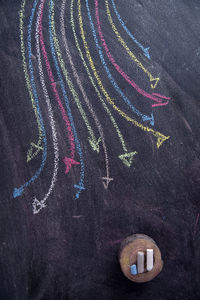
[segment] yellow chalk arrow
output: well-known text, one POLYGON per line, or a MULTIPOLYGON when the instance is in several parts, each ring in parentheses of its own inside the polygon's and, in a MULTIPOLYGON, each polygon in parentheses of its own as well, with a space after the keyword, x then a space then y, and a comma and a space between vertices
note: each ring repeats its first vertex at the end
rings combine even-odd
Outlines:
POLYGON ((147 75, 149 79, 151 84, 151 88, 154 89, 155 89, 160 79, 159 77, 155 78, 153 76, 144 66, 137 58, 134 53, 130 50, 126 43, 121 36, 118 31, 113 21, 110 11, 108 1, 109 0, 105 0, 106 8, 107 15, 112 28, 117 38, 123 47, 124 47, 128 54, 131 58, 136 64, 139 68, 141 68, 143 72, 147 75))
POLYGON ((24 14, 25 10, 26 0, 24 0, 21 5, 21 8, 19 12, 20 32, 20 39, 21 51, 23 67, 24 74, 27 87, 28 91, 31 101, 33 110, 36 118, 38 129, 39 136, 38 137, 38 141, 37 143, 32 145, 32 142, 28 151, 27 152, 27 162, 28 162, 38 155, 37 154, 44 149, 41 147, 42 139, 42 131, 39 117, 36 106, 35 104, 33 95, 29 76, 28 71, 25 54, 24 35, 24 14))
MULTIPOLYGON (((168 135, 168 137, 162 134, 161 133, 141 124, 134 119, 130 117, 121 110, 116 106, 114 101, 109 95, 105 89, 97 71, 90 53, 87 42, 85 37, 85 33, 83 27, 82 15, 81 10, 81 4, 80 0, 78 0, 78 13, 80 32, 81 36, 84 46, 85 52, 92 70, 99 86, 106 99, 119 114, 129 122, 130 122, 135 126, 146 132, 150 133, 157 138, 157 149, 161 146, 164 141, 170 138, 168 135)), ((72 4, 73 2, 75 0, 72 0, 72 4)))

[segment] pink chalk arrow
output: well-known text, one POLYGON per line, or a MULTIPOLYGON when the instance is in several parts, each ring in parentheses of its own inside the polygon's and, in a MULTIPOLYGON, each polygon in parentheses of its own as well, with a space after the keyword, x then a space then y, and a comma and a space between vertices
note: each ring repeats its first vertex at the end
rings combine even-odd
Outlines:
POLYGON ((67 174, 70 170, 72 165, 79 165, 80 163, 71 158, 65 157, 64 160, 63 160, 66 166, 65 174, 67 174))

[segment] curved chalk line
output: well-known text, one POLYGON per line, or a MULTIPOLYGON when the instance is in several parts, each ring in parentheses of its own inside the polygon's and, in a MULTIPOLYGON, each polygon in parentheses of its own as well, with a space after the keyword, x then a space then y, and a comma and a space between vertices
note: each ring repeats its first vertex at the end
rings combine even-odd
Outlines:
MULTIPOLYGON (((34 0, 30 18, 29 17, 28 34, 28 45, 29 65, 30 76, 31 82, 30 80, 33 91, 33 94, 35 98, 35 102, 38 114, 40 121, 42 133, 43 141, 43 146, 42 161, 39 168, 31 178, 18 188, 14 188, 13 195, 14 198, 21 196, 25 189, 39 177, 44 167, 46 161, 47 153, 47 145, 46 134, 43 122, 42 115, 40 109, 38 97, 34 79, 34 73, 32 63, 31 40, 31 36, 32 24, 35 11, 38 1, 39 0, 34 0)), ((22 6, 24 2, 23 1, 22 6)))
POLYGON ((85 166, 84 164, 82 151, 81 147, 77 134, 73 118, 69 102, 65 89, 64 83, 60 70, 58 62, 56 55, 55 50, 53 39, 51 19, 52 9, 52 0, 50 0, 49 11, 49 33, 51 50, 54 63, 59 80, 61 84, 61 87, 66 106, 68 114, 72 129, 75 141, 76 148, 79 156, 81 169, 80 172, 80 177, 79 184, 74 185, 74 186, 77 190, 76 195, 76 199, 78 199, 81 191, 85 189, 84 184, 84 180, 85 166))
MULTIPOLYGON (((169 139, 169 135, 168 138, 159 132, 154 130, 153 129, 143 125, 135 120, 136 119, 131 118, 118 108, 115 104, 115 103, 110 97, 106 91, 103 85, 96 69, 89 50, 85 37, 83 26, 81 9, 81 5, 80 0, 78 0, 78 9, 79 25, 80 29, 81 37, 82 38, 86 54, 92 70, 101 90, 103 93, 106 99, 112 106, 115 110, 129 122, 130 122, 135 126, 139 128, 144 131, 149 132, 157 138, 157 148, 159 148, 165 140, 169 139)), ((86 0, 86 4, 87 8, 89 8, 88 3, 88 1, 86 0)), ((100 45, 98 48, 99 54, 101 53, 102 54, 100 50, 100 45)), ((72 2, 75 0, 71 0, 72 2)))
POLYGON ((29 144, 31 145, 28 151, 27 152, 27 162, 28 162, 38 155, 37 154, 44 149, 41 147, 42 137, 42 133, 41 128, 40 121, 34 99, 31 86, 29 77, 28 72, 26 61, 25 52, 24 37, 23 26, 24 28, 24 23, 23 18, 24 20, 24 14, 26 2, 26 0, 24 0, 21 5, 21 9, 19 13, 20 19, 19 18, 20 24, 20 36, 21 52, 23 64, 23 69, 25 77, 26 84, 31 101, 34 112, 35 115, 38 128, 39 135, 38 137, 38 141, 36 144, 32 142, 29 144), (35 148, 35 150, 33 153, 33 148, 35 148))
POLYGON ((135 55, 129 48, 119 33, 112 19, 112 18, 109 7, 108 0, 105 0, 106 8, 107 15, 111 26, 117 38, 128 54, 134 62, 138 67, 139 68, 148 76, 149 80, 151 84, 150 85, 152 89, 156 88, 157 85, 160 79, 161 78, 154 78, 152 75, 144 66, 137 58, 135 55), (151 82, 155 82, 154 84, 152 83, 151 82))
POLYGON ((84 122, 89 133, 89 143, 93 150, 99 152, 99 145, 100 139, 97 139, 92 128, 85 112, 83 108, 78 95, 76 91, 70 78, 69 72, 66 68, 64 60, 63 60, 61 52, 59 43, 55 29, 55 25, 54 14, 55 14, 54 9, 54 3, 53 1, 52 10, 52 30, 54 43, 57 56, 63 73, 69 88, 72 94, 79 111, 84 122))
MULTIPOLYGON (((96 21, 98 29, 98 31, 102 44, 108 58, 117 71, 133 88, 139 93, 145 97, 154 101, 158 103, 161 103, 161 105, 166 105, 168 102, 164 104, 161 99, 152 94, 150 94, 143 90, 128 76, 116 62, 114 58, 110 52, 108 48, 107 44, 104 38, 101 28, 98 5, 98 0, 95 0, 96 17, 96 21)), ((140 116, 143 117, 143 115, 130 103, 130 101, 123 93, 119 88, 120 87, 116 87, 118 91, 123 98, 124 99, 125 97, 125 100, 131 109, 140 116)), ((109 71, 109 74, 107 75, 111 76, 109 71)), ((152 122, 151 125, 153 125, 152 122)))
MULTIPOLYGON (((53 92, 59 108, 60 109, 63 120, 65 122, 68 134, 69 144, 70 142, 70 147, 71 157, 65 157, 64 160, 63 160, 66 166, 66 170, 65 173, 67 174, 70 170, 73 164, 74 165, 79 165, 80 163, 74 160, 75 150, 74 137, 70 121, 66 113, 61 101, 56 87, 56 83, 54 79, 50 64, 48 58, 44 41, 42 29, 42 21, 43 9, 45 0, 41 0, 42 4, 41 17, 40 27, 39 31, 40 37, 40 42, 44 59, 46 64, 46 67, 49 78, 53 92)), ((49 13, 49 28, 51 48, 53 57, 53 59, 56 59, 57 66, 58 68, 58 63, 56 57, 55 51, 53 43, 53 39, 51 33, 51 10, 49 13)), ((78 199, 78 197, 80 193, 80 191, 84 189, 84 186, 80 184, 84 184, 82 182, 78 182, 80 183, 79 186, 75 185, 75 188, 79 190, 76 195, 78 199)), ((83 177, 84 173, 83 174, 81 173, 82 176, 80 179, 80 181, 83 177)), ((64 85, 63 80, 60 84, 64 85)), ((82 168, 84 167, 84 164, 81 168, 81 172, 82 172, 82 168)))
POLYGON ((70 14, 71 16, 70 20, 73 33, 76 46, 77 50, 78 48, 79 55, 92 85, 94 88, 99 100, 100 100, 102 104, 104 109, 108 115, 117 134, 122 147, 124 153, 118 156, 123 162, 126 166, 130 167, 132 163, 133 157, 138 152, 128 152, 128 150, 125 143, 124 138, 114 118, 105 102, 102 97, 94 81, 86 62, 79 44, 78 38, 76 33, 73 12, 74 10, 73 1, 71 1, 70 10, 70 14))
POLYGON ((129 36, 138 47, 142 50, 144 54, 150 61, 151 57, 150 59, 149 49, 151 48, 145 48, 134 36, 129 30, 122 19, 118 11, 115 3, 114 0, 111 0, 114 11, 119 21, 123 28, 127 33, 129 36))
POLYGON ((40 3, 39 9, 37 14, 36 29, 35 37, 36 41, 36 54, 38 62, 39 73, 40 79, 41 84, 47 105, 49 118, 52 131, 52 135, 54 152, 54 168, 53 175, 52 177, 50 186, 47 192, 42 200, 39 200, 35 198, 33 202, 33 213, 36 214, 43 208, 46 207, 46 202, 52 192, 54 187, 57 180, 57 176, 59 163, 59 152, 57 135, 54 118, 53 112, 50 100, 45 83, 44 75, 42 66, 41 57, 40 47, 39 34, 40 19, 42 6, 42 3, 40 3))
POLYGON ((66 37, 66 35, 64 23, 64 15, 66 0, 62 1, 61 10, 61 20, 60 18, 61 24, 61 32, 63 40, 65 51, 71 65, 73 73, 74 76, 82 94, 84 100, 94 120, 101 138, 102 143, 104 152, 106 167, 106 175, 103 180, 104 187, 107 189, 110 182, 114 178, 110 178, 109 172, 109 161, 106 143, 105 144, 105 139, 103 129, 97 116, 86 94, 81 82, 74 64, 72 58, 68 45, 66 37))
POLYGON ((25 54, 24 35, 24 14, 25 10, 26 0, 24 0, 23 2, 22 0, 21 8, 19 13, 20 19, 19 17, 20 27, 20 42, 22 59, 23 65, 23 69, 25 77, 25 80, 28 91, 31 101, 34 112, 36 119, 39 134, 37 143, 31 143, 31 145, 28 151, 27 152, 27 162, 28 162, 38 155, 37 154, 44 149, 41 147, 42 137, 42 133, 39 116, 38 115, 37 108, 35 104, 35 101, 33 96, 32 89, 29 76, 28 71, 25 54), (36 148, 35 152, 33 152, 33 148, 36 148))
POLYGON ((112 75, 105 61, 102 50, 101 46, 99 45, 96 33, 93 22, 91 16, 89 6, 87 1, 86 3, 88 15, 89 20, 91 28, 93 35, 94 40, 101 60, 101 62, 105 70, 110 81, 114 88, 117 92, 122 98, 123 100, 137 116, 141 117, 144 122, 149 121, 152 126, 154 125, 154 118, 153 113, 149 116, 145 115, 138 110, 132 105, 130 101, 119 87, 112 75))

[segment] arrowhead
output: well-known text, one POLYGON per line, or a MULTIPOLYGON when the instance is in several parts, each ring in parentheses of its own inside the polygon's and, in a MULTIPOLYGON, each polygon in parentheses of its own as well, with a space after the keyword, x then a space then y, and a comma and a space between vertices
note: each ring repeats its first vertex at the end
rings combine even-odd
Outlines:
POLYGON ((99 143, 101 142, 101 138, 99 138, 96 142, 96 139, 88 138, 89 140, 90 145, 94 151, 97 151, 95 152, 99 153, 99 143))
POLYGON ((118 156, 123 162, 127 167, 130 167, 132 163, 134 155, 138 154, 137 153, 136 151, 134 152, 126 153, 118 156))
POLYGON ((70 170, 72 165, 79 165, 80 163, 71 158, 65 157, 63 160, 66 166, 65 174, 67 174, 70 170))
POLYGON ((36 144, 32 142, 29 144, 31 145, 28 151, 27 152, 27 162, 28 162, 37 156, 38 154, 42 149, 43 152, 43 148, 40 146, 40 142, 37 144, 36 144))
POLYGON ((161 78, 152 78, 151 77, 150 82, 156 82, 153 84, 151 83, 151 87, 152 89, 156 88, 157 85, 160 79, 161 78))
POLYGON ((157 138, 157 148, 159 148, 162 144, 163 142, 170 138, 170 136, 167 137, 163 135, 162 136, 157 138))
POLYGON ((24 187, 23 186, 19 188, 14 188, 13 194, 13 198, 17 198, 17 197, 21 196, 24 190, 24 187))
POLYGON ((150 121, 150 123, 153 127, 155 123, 154 120, 154 116, 152 111, 151 116, 143 115, 142 119, 145 123, 145 121, 150 121))
POLYGON ((84 187, 83 185, 74 185, 74 188, 78 189, 77 193, 76 194, 76 199, 78 199, 81 191, 86 189, 84 187))
POLYGON ((150 60, 151 59, 150 56, 149 51, 150 47, 149 47, 145 49, 144 50, 144 55, 150 60))
POLYGON ((46 204, 44 202, 40 201, 35 198, 32 204, 33 208, 33 214, 36 214, 40 212, 40 210, 41 210, 46 207, 46 204))
POLYGON ((105 189, 108 189, 108 186, 110 182, 114 180, 113 178, 106 177, 102 177, 102 181, 105 189))

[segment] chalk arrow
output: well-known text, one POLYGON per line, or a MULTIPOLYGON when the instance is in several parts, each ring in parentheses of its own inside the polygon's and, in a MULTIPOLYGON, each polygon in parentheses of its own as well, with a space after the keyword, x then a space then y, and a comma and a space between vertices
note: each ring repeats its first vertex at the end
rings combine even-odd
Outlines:
MULTIPOLYGON (((151 84, 151 88, 155 88, 156 87, 159 80, 159 78, 154 78, 152 75, 146 68, 137 58, 134 53, 130 50, 126 43, 121 36, 116 27, 113 21, 109 7, 109 5, 108 0, 105 0, 107 15, 112 28, 116 36, 121 44, 126 50, 129 55, 132 59, 137 65, 138 67, 142 69, 144 73, 146 73, 150 81, 150 82, 155 81, 156 81, 155 84, 151 84)), ((137 43, 140 48, 143 48, 143 51, 145 56, 147 54, 148 59, 149 58, 151 57, 148 57, 149 53, 148 52, 149 48, 144 49, 143 47, 132 35, 127 29, 125 25, 121 19, 120 15, 118 13, 116 9, 115 12, 117 15, 119 20, 124 28, 132 39, 137 43)), ((95 1, 96 13, 96 18, 98 23, 97 24, 100 30, 99 14, 98 13, 98 0, 95 1)), ((99 32, 102 37, 102 42, 106 42, 105 41, 106 40, 103 41, 103 36, 99 29, 99 32)), ((106 43, 104 44, 104 48, 106 48, 106 43)), ((115 6, 114 2, 112 1, 114 5, 115 6)))
POLYGON ((100 138, 97 140, 93 138, 88 138, 90 145, 94 152, 95 150, 98 154, 99 152, 99 143, 101 142, 101 138, 100 138))
POLYGON ((66 166, 65 174, 67 174, 70 170, 72 165, 79 165, 80 163, 71 158, 65 157, 64 160, 63 160, 66 166))
POLYGON ((150 47, 146 48, 143 48, 143 52, 146 57, 150 60, 151 59, 150 56, 149 52, 150 48, 150 47))
POLYGON ((157 148, 159 148, 165 140, 169 139, 170 137, 171 136, 165 137, 167 136, 161 136, 163 137, 158 137, 157 140, 157 148))
POLYGON ((40 201, 35 198, 32 204, 33 208, 33 214, 35 214, 39 213, 42 209, 46 207, 46 204, 42 201, 40 201))
POLYGON ((24 187, 22 186, 18 188, 14 188, 13 195, 14 198, 16 198, 22 195, 23 191, 24 191, 24 187))
POLYGON ((136 151, 134 152, 126 153, 118 156, 123 162, 127 167, 130 167, 132 163, 134 155, 138 154, 136 151))
POLYGON ((102 181, 105 189, 108 189, 109 183, 115 179, 108 177, 102 177, 102 181))
POLYGON ((40 143, 36 144, 32 142, 31 141, 31 145, 30 148, 27 153, 27 162, 28 162, 34 158, 42 149, 43 152, 43 147, 40 146, 40 143))
POLYGON ((83 185, 74 185, 74 188, 78 190, 76 194, 76 199, 78 199, 81 191, 86 189, 84 187, 83 185))
POLYGON ((161 78, 154 78, 150 76, 150 82, 154 82, 156 83, 151 83, 151 87, 152 89, 156 88, 157 85, 160 79, 161 78))
POLYGON ((135 43, 141 48, 145 56, 150 60, 150 56, 149 51, 150 47, 146 48, 144 48, 144 47, 134 36, 129 30, 124 22, 121 17, 118 11, 115 3, 114 0, 111 0, 115 13, 119 21, 124 29, 133 41, 135 43))
POLYGON ((152 126, 154 126, 155 122, 154 121, 154 116, 152 112, 151 115, 151 116, 144 115, 143 114, 142 119, 144 122, 149 121, 152 126))

